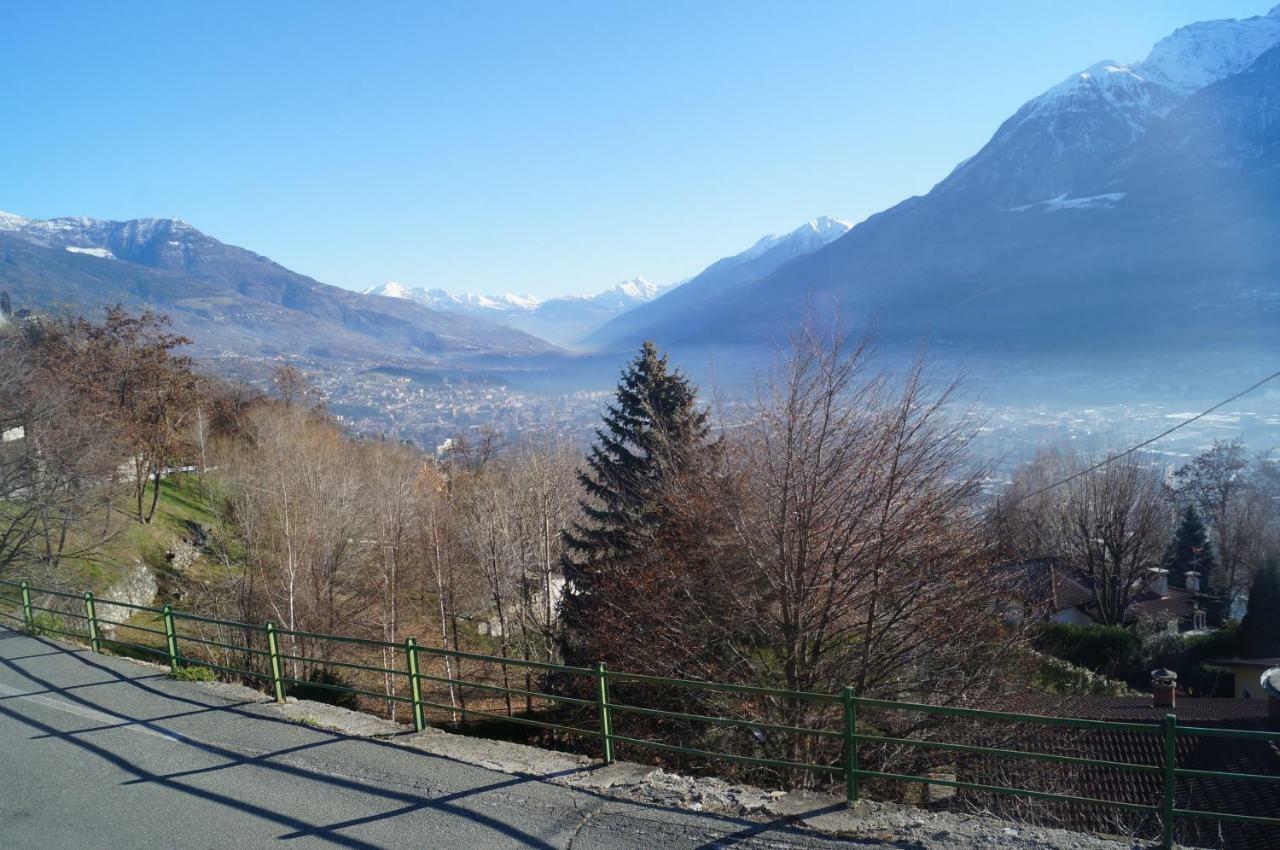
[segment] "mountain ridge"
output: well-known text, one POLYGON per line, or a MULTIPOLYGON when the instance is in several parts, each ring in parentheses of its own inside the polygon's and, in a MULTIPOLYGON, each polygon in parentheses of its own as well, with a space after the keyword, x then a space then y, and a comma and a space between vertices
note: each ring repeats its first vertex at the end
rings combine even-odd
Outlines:
POLYGON ((885 340, 908 343, 926 339, 947 348, 1009 355, 1037 349, 1087 353, 1126 345, 1153 351, 1175 334, 1192 346, 1261 344, 1280 329, 1280 249, 1273 248, 1280 221, 1275 94, 1280 85, 1280 14, 1280 6, 1269 14, 1225 25, 1213 22, 1181 28, 1177 39, 1198 44, 1196 80, 1231 72, 1186 95, 1142 78, 1128 66, 1097 64, 1022 105, 975 155, 964 161, 932 189, 867 218, 844 236, 737 289, 712 311, 674 319, 654 337, 667 346, 760 345, 803 320, 806 311, 839 315, 859 326, 874 326, 885 340), (1201 330, 1195 335, 1185 329, 1191 315, 1201 330), (1110 77, 1101 83, 1095 77, 1099 66, 1110 77))
POLYGON ((665 287, 650 282, 641 276, 618 283, 593 295, 567 295, 548 298, 519 293, 483 294, 471 292, 454 293, 444 288, 412 287, 393 281, 365 288, 362 293, 412 300, 443 309, 452 307, 471 308, 501 312, 517 310, 531 312, 552 301, 597 302, 626 298, 639 302, 652 299, 665 287))
POLYGON ((567 347, 573 347, 580 338, 612 317, 658 296, 665 288, 638 277, 620 283, 592 295, 572 295, 547 298, 519 294, 485 295, 468 292, 459 295, 442 288, 409 287, 393 282, 366 289, 363 293, 386 296, 420 304, 442 312, 491 320, 567 347))
POLYGON ((117 303, 136 309, 148 307, 170 315, 177 329, 193 339, 197 352, 207 356, 243 355, 272 356, 295 354, 341 359, 554 353, 555 347, 528 335, 484 320, 443 314, 417 304, 407 310, 387 300, 331 286, 292 271, 253 251, 223 243, 181 220, 156 218, 115 221, 67 217, 40 221, 5 212, 0 215, 0 288, 9 290, 15 302, 30 307, 87 312, 117 303))
POLYGON ((718 303, 739 287, 759 279, 794 259, 816 251, 847 234, 853 226, 850 222, 827 216, 819 216, 786 233, 766 235, 742 252, 716 261, 688 280, 649 302, 624 313, 593 331, 582 340, 588 347, 599 350, 623 350, 633 347, 643 339, 660 337, 664 328, 681 317, 701 313, 712 313, 718 309, 718 303))

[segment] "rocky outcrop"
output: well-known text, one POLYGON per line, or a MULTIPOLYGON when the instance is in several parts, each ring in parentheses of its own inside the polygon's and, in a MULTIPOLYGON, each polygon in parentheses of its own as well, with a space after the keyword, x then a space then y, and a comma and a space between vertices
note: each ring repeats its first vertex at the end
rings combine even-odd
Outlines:
MULTIPOLYGON (((155 577, 145 564, 136 563, 126 575, 101 594, 101 599, 141 606, 151 606, 155 599, 158 589, 155 577)), ((123 605, 100 601, 95 604, 95 613, 100 621, 105 620, 124 622, 136 612, 132 609, 123 605)), ((99 622, 99 631, 106 636, 113 636, 118 627, 110 623, 99 622)))

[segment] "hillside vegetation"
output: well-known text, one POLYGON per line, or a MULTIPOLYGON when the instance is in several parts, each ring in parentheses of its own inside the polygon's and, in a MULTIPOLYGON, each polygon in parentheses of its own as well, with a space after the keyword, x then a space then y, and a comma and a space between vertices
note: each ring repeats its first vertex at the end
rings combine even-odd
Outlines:
MULTIPOLYGON (((839 694, 846 686, 867 699, 992 706, 1028 695, 1117 695, 1148 661, 1202 663, 1205 647, 1227 648, 1232 610, 1280 548, 1276 465, 1219 443, 1170 478, 1136 454, 1099 462, 1059 450, 1023 467, 1003 500, 989 505, 981 495, 986 469, 969 450, 977 424, 957 408, 957 386, 938 381, 922 361, 895 375, 875 370, 868 343, 818 328, 802 329, 760 382, 761 392, 741 427, 718 431, 695 386, 649 343, 627 364, 590 448, 481 431, 457 435, 439 458, 409 444, 351 438, 297 371, 280 368, 269 396, 200 376, 161 317, 110 310, 104 320, 28 321, 0 332, 9 371, 0 385, 0 424, 9 436, 0 454, 0 575, 146 605, 161 602, 225 622, 184 621, 181 653, 256 685, 269 681, 261 623, 278 625, 287 691, 405 718, 405 638, 455 654, 432 654, 424 692, 437 724, 475 724, 502 736, 550 720, 590 729, 596 706, 592 682, 544 667, 520 668, 503 659, 727 683, 763 688, 750 694, 616 683, 615 696, 640 711, 617 721, 620 736, 793 764, 836 765, 842 756, 839 737, 771 733, 769 729, 839 729, 839 702, 785 698, 777 693, 839 694), (1180 575, 1198 574, 1223 638, 1180 647, 1151 640, 1151 624, 1131 615, 1159 564, 1180 575), (1080 608, 1106 628, 1058 629, 1054 594, 1037 595, 1034 567, 1052 563, 1081 590, 1080 608), (671 713, 736 718, 760 728, 668 721, 671 713), (343 643, 325 634, 376 642, 343 643)), ((875 710, 858 721, 880 736, 1028 748, 1028 731, 994 732, 959 719, 875 710)), ((152 658, 166 656, 158 616, 123 609, 105 648, 152 658)), ((868 748, 868 768, 920 775, 953 764, 945 751, 868 748)), ((743 777, 808 788, 826 780, 770 767, 733 767, 743 777)), ((662 763, 697 768, 699 759, 671 753, 662 763)), ((565 746, 563 735, 539 730, 536 740, 565 746)), ((1266 632, 1256 615, 1243 633, 1266 632)))

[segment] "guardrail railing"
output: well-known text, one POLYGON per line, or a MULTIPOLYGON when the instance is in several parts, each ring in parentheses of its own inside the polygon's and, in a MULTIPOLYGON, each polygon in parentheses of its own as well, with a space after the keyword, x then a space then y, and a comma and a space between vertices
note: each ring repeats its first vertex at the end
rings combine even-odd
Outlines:
POLYGON ((32 633, 49 633, 85 641, 96 653, 111 649, 163 659, 174 672, 185 666, 203 667, 256 682, 282 702, 292 687, 317 688, 409 707, 415 730, 426 729, 429 710, 456 717, 481 717, 598 739, 604 763, 614 761, 616 745, 793 771, 811 771, 843 780, 846 800, 851 804, 859 800, 861 779, 934 785, 979 792, 1142 813, 1159 819, 1162 848, 1172 848, 1174 824, 1179 818, 1239 823, 1280 828, 1280 817, 1177 807, 1175 793, 1178 779, 1280 783, 1280 776, 1178 767, 1178 736, 1230 738, 1280 746, 1280 732, 1183 726, 1171 712, 1158 723, 1127 722, 1051 716, 863 698, 847 687, 837 695, 612 671, 603 662, 588 668, 424 646, 411 636, 401 643, 280 628, 271 621, 260 625, 178 611, 169 605, 151 607, 0 579, 0 606, 11 605, 0 617, 32 633), (1141 802, 1091 797, 928 775, 914 775, 864 768, 859 759, 859 745, 883 745, 1049 763, 1158 777, 1159 800, 1141 802), (1158 763, 1147 764, 964 743, 885 735, 859 728, 859 714, 869 709, 1089 731, 1150 735, 1160 754, 1158 763), (613 729, 618 715, 840 741, 840 759, 832 763, 800 761, 703 749, 621 734, 613 729), (839 729, 799 726, 641 706, 617 701, 615 686, 626 683, 831 706, 840 719, 839 729), (578 710, 578 717, 594 716, 593 728, 514 714, 511 697, 578 710), (328 670, 336 668, 378 675, 387 683, 380 691, 300 676, 303 668, 328 670), (377 650, 389 659, 402 655, 401 666, 367 664, 339 658, 330 648, 311 656, 298 647, 336 644, 377 650), (531 687, 534 672, 581 679, 594 698, 585 698, 531 687), (508 713, 470 706, 457 693, 462 687, 499 695, 506 701, 508 713), (460 665, 464 660, 502 669, 504 684, 463 679, 460 665), (154 637, 161 646, 120 638, 119 628, 154 637), (102 605, 134 612, 124 619, 106 619, 97 611, 102 605), (526 687, 512 687, 507 678, 509 668, 526 671, 526 687), (449 703, 427 693, 423 684, 447 686, 449 703), (424 659, 445 661, 442 675, 425 672, 424 659), (35 604, 32 595, 66 601, 61 608, 35 604), (212 627, 220 637, 241 635, 241 641, 211 638, 198 627, 212 627), (184 649, 184 644, 207 649, 208 658, 184 649), (67 619, 85 624, 83 630, 67 628, 67 619), (126 622, 140 617, 147 624, 126 622), (239 658, 243 666, 225 663, 239 658), (195 625, 184 631, 178 623, 195 625))

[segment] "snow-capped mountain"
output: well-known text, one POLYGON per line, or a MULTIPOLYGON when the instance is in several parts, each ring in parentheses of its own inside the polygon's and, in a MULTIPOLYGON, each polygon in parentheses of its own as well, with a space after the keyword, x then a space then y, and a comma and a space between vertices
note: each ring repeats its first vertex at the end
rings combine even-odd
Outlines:
POLYGON ((543 301, 535 296, 510 294, 484 295, 468 292, 459 295, 440 288, 412 287, 394 281, 389 281, 383 285, 366 288, 363 293, 414 301, 436 309, 464 312, 474 311, 481 315, 514 311, 527 311, 535 309, 543 301))
MULTIPOLYGON (((1167 352, 1175 339, 1179 351, 1261 351, 1273 355, 1280 324, 1280 129, 1280 6, 1261 17, 1191 24, 1158 42, 1142 62, 1096 62, 1024 104, 996 130, 990 141, 931 190, 866 219, 837 241, 784 264, 715 302, 639 329, 666 345, 759 344, 798 324, 806 314, 838 309, 846 322, 875 327, 881 340, 907 343, 926 338, 943 347, 1004 357, 1054 353, 1062 363, 1112 352, 1167 352)), ((622 319, 629 322, 675 298, 677 290, 622 319)))
MULTIPOLYGON (((1136 148, 1132 160, 1150 163, 1146 177, 1148 183, 1192 182, 1224 192, 1263 192, 1277 181, 1277 167, 1280 163, 1280 44, 1275 45, 1244 70, 1200 90, 1148 134, 1136 148), (1222 183, 1232 178, 1244 183, 1243 188, 1222 183)), ((1136 175, 1123 170, 1113 180, 1135 182, 1136 175)), ((1212 192, 1202 192, 1208 201, 1212 192)))
POLYGON ((961 163, 934 191, 938 193, 962 195, 965 202, 1006 208, 1040 202, 1070 192, 1112 163, 1115 157, 1145 135, 1148 129, 1201 88, 1244 70, 1266 50, 1280 42, 1280 6, 1267 15, 1240 20, 1205 21, 1184 27, 1157 43, 1144 61, 1128 64, 1105 59, 1073 75, 1022 106, 977 154, 961 163))
POLYGON ((780 248, 791 256, 797 256, 811 252, 842 236, 851 229, 853 223, 826 216, 820 216, 787 233, 764 236, 744 252, 726 259, 737 264, 752 260, 780 248))
POLYGON ((646 336, 651 328, 666 325, 671 315, 687 316, 690 311, 699 311, 737 285, 757 280, 790 260, 817 250, 850 231, 852 223, 822 215, 786 233, 765 235, 739 254, 720 260, 692 278, 670 286, 657 285, 641 277, 627 280, 594 295, 540 299, 533 296, 508 294, 497 295, 457 294, 438 288, 416 288, 393 282, 366 289, 364 293, 414 301, 438 310, 490 318, 565 347, 628 347, 646 336))
POLYGON ((411 287, 394 281, 365 289, 363 293, 412 300, 439 309, 463 311, 486 311, 490 313, 521 312, 535 312, 541 307, 553 301, 586 302, 603 306, 613 305, 623 309, 652 300, 663 288, 639 277, 618 284, 602 292, 588 296, 564 296, 552 299, 545 299, 535 296, 510 293, 486 295, 469 292, 456 294, 440 288, 411 287))
POLYGON ((150 308, 170 316, 176 329, 192 339, 199 354, 273 356, 283 353, 335 359, 437 358, 457 354, 541 354, 554 350, 543 341, 483 319, 442 313, 415 303, 390 310, 387 301, 320 283, 248 250, 220 242, 181 220, 157 218, 111 221, 77 217, 35 220, 0 212, 0 290, 9 292, 14 303, 38 310, 73 310, 88 315, 98 314, 103 306, 121 304, 131 309, 150 308))
POLYGON ((1261 54, 1280 41, 1280 6, 1276 6, 1267 15, 1238 20, 1229 19, 1200 22, 1179 29, 1156 44, 1150 53, 1134 70, 1147 79, 1163 85, 1183 98, 1214 82, 1239 73, 1251 65, 1261 54))
POLYGON ((793 259, 816 251, 849 232, 853 224, 836 218, 824 216, 812 220, 789 232, 765 236, 741 253, 719 260, 695 276, 648 303, 623 313, 586 337, 585 343, 592 348, 627 349, 645 339, 660 337, 677 324, 701 315, 714 315, 718 302, 731 297, 737 289, 762 278, 793 259))
POLYGON ((638 277, 618 284, 603 292, 591 297, 592 300, 602 303, 617 303, 631 306, 653 300, 664 288, 641 277, 638 277))
POLYGON ((613 317, 656 298, 664 288, 640 277, 618 283, 604 291, 588 296, 565 296, 547 299, 511 293, 502 294, 452 293, 442 288, 408 287, 395 281, 366 289, 365 294, 409 300, 437 310, 494 320, 563 346, 571 346, 585 335, 613 317))
POLYGON ((151 218, 122 221, 99 220, 85 217, 64 217, 45 220, 31 219, 9 213, 0 213, 0 232, 13 233, 32 243, 101 258, 133 260, 144 259, 147 265, 166 267, 182 267, 185 257, 195 245, 215 242, 181 219, 151 218))

